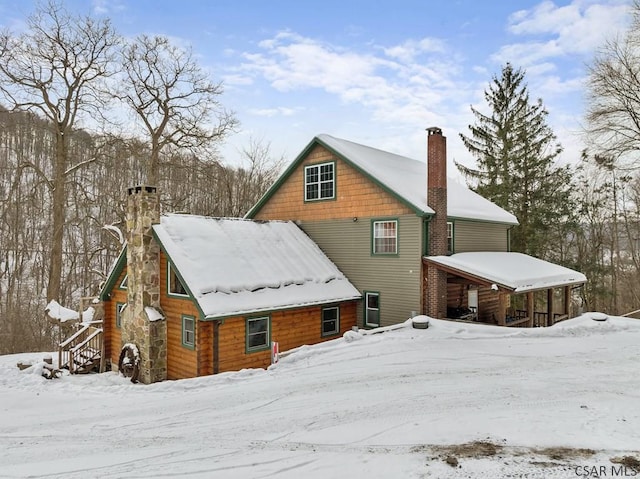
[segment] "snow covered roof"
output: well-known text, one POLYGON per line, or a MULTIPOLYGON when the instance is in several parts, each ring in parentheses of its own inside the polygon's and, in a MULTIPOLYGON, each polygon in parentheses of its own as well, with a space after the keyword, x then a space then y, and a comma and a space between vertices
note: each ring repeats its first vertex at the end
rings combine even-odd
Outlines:
POLYGON ((587 279, 583 274, 565 267, 520 253, 510 252, 470 252, 468 253, 459 253, 449 256, 436 256, 424 257, 427 261, 435 263, 455 272, 461 272, 511 290, 515 292, 525 292, 560 286, 585 283, 587 279))
MULTIPOLYGON (((427 203, 427 169, 426 160, 420 161, 324 134, 317 135, 281 177, 285 177, 292 172, 292 168, 302 159, 314 144, 319 143, 362 172, 420 214, 432 215, 434 211, 427 203)), ((516 225, 518 222, 516 217, 453 179, 448 177, 448 217, 516 225)), ((278 181, 246 216, 253 217, 262 205, 279 186, 278 181)))
MULTIPOLYGON (((433 214, 433 210, 427 203, 427 168, 426 161, 419 161, 321 133, 316 139, 349 160, 354 164, 391 190, 394 194, 403 198, 415 208, 424 213, 433 214)), ((512 224, 518 224, 516 217, 454 180, 448 177, 447 191, 447 201, 448 217, 480 220, 512 224)))
POLYGON ((161 223, 152 227, 163 248, 205 316, 211 318, 291 307, 297 307, 356 299, 362 297, 359 292, 306 234, 292 222, 276 221, 261 222, 230 218, 214 218, 191 215, 172 214, 161 217, 161 223))

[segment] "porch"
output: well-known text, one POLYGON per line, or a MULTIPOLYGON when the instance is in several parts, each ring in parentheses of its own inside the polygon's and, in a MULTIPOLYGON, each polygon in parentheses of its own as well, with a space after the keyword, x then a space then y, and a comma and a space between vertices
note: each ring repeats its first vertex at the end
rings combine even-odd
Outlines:
POLYGON ((580 273, 558 265, 518 253, 494 252, 479 252, 477 253, 460 253, 448 256, 424 257, 425 266, 438 269, 446 274, 447 282, 447 319, 468 322, 476 322, 513 327, 545 327, 573 317, 577 301, 573 298, 573 291, 586 282, 586 278, 580 273))

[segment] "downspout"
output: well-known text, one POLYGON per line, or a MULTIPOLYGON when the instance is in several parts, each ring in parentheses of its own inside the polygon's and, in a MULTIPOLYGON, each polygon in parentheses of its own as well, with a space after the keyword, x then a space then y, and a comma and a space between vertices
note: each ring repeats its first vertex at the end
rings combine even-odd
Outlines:
POLYGON ((213 374, 219 374, 219 329, 221 322, 220 320, 216 320, 214 323, 213 351, 213 374))

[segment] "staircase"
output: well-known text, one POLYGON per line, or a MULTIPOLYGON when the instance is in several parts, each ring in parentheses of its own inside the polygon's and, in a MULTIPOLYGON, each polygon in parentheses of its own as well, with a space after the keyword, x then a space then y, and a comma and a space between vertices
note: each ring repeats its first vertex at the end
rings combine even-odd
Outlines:
POLYGON ((64 368, 68 369, 71 374, 76 374, 94 372, 104 372, 104 339, 102 325, 102 321, 93 321, 88 323, 82 323, 82 327, 75 333, 59 345, 59 354, 58 363, 60 369, 64 368))

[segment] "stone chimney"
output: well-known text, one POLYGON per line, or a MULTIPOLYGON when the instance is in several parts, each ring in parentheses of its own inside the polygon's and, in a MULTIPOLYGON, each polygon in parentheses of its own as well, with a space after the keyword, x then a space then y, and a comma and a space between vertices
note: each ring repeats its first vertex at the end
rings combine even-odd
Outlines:
POLYGON ((167 368, 166 363, 167 342, 166 319, 150 321, 144 308, 151 307, 160 312, 160 267, 159 246, 153 236, 152 225, 160 223, 160 211, 159 196, 154 186, 137 186, 128 189, 126 218, 127 260, 127 272, 128 276, 127 297, 128 304, 122 319, 122 343, 132 343, 136 345, 140 354, 139 381, 148 384, 166 379, 167 368))
MULTIPOLYGON (((447 184, 446 161, 446 138, 442 134, 442 130, 437 127, 427 128, 427 203, 435 212, 429 223, 429 233, 428 256, 447 255, 447 184)), ((425 306, 426 304, 426 314, 435 318, 446 318, 447 298, 447 288, 446 273, 438 269, 430 263, 427 267, 425 306)))

